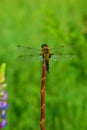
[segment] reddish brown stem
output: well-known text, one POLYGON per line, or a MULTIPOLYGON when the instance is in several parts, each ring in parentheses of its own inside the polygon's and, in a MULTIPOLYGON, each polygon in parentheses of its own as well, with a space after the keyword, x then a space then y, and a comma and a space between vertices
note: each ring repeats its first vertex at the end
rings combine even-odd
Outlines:
POLYGON ((46 73, 46 66, 44 62, 42 65, 42 74, 41 87, 41 117, 40 122, 41 130, 45 130, 45 87, 46 73))

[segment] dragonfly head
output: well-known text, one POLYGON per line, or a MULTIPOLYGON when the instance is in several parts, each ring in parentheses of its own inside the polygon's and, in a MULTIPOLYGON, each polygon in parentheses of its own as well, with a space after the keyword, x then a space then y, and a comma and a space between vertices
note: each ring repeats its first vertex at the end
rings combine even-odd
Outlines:
POLYGON ((47 48, 48 48, 48 45, 46 44, 42 44, 41 47, 42 49, 47 48))
POLYGON ((46 44, 42 44, 41 47, 44 53, 48 53, 49 49, 48 50, 48 45, 46 44))

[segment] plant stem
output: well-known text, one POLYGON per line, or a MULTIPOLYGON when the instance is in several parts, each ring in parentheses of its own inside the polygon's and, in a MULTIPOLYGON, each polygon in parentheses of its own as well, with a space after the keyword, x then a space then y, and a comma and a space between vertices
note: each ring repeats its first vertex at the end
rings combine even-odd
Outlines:
POLYGON ((40 122, 41 130, 45 130, 45 87, 46 73, 46 66, 44 62, 43 61, 42 68, 42 74, 41 87, 41 118, 40 122))

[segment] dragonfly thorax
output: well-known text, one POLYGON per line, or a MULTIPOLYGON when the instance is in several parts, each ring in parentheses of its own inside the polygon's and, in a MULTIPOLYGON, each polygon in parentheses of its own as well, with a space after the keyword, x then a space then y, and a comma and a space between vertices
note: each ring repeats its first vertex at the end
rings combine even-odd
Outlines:
POLYGON ((49 60, 50 56, 50 55, 49 51, 48 46, 43 46, 42 51, 42 56, 45 61, 49 60))
POLYGON ((49 60, 49 53, 43 53, 42 56, 44 60, 49 60))

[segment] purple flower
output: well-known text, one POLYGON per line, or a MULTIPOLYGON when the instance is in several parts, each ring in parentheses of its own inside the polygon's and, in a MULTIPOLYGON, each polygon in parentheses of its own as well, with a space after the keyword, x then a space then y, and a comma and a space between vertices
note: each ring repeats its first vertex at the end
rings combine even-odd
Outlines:
POLYGON ((7 109, 8 109, 8 105, 7 102, 2 101, 1 103, 0 101, 0 110, 7 109))
POLYGON ((6 100, 8 98, 7 91, 4 91, 4 96, 3 94, 2 100, 6 100))
POLYGON ((6 116, 6 110, 8 107, 8 102, 7 104, 6 100, 8 97, 8 95, 6 89, 7 83, 6 85, 5 78, 5 71, 6 65, 7 64, 3 63, 0 69, 0 114, 1 112, 0 117, 1 120, 0 125, 0 129, 1 129, 7 125, 6 116))
POLYGON ((6 117, 6 112, 7 111, 3 110, 2 111, 1 117, 5 119, 6 117))
POLYGON ((7 124, 7 122, 4 118, 0 124, 0 128, 2 128, 6 126, 7 124))

